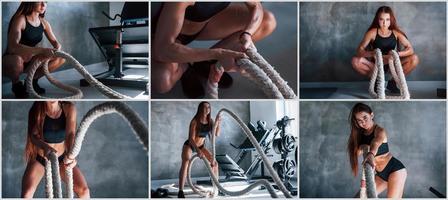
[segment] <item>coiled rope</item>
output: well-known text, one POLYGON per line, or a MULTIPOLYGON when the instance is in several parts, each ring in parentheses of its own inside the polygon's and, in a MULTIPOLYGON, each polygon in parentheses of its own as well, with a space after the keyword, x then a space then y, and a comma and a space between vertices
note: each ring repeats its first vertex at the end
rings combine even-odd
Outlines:
MULTIPOLYGON (((48 65, 50 58, 45 59, 33 59, 30 65, 30 69, 27 75, 25 83, 26 83, 27 92, 33 97, 41 99, 48 99, 48 97, 42 96, 37 93, 34 89, 32 85, 32 81, 36 71, 42 66, 45 75, 49 82, 53 84, 57 87, 73 94, 70 96, 62 97, 65 99, 79 99, 83 97, 83 94, 81 90, 75 87, 63 84, 63 83, 55 79, 50 73, 48 69, 48 65)), ((85 79, 87 82, 107 97, 115 99, 132 98, 131 97, 121 94, 108 87, 100 82, 89 73, 76 59, 67 53, 60 50, 54 52, 53 57, 60 57, 65 59, 67 63, 74 67, 85 79)))
MULTIPOLYGON (((273 198, 277 198, 278 196, 270 182, 264 179, 259 180, 251 184, 247 187, 241 190, 237 191, 230 191, 224 188, 219 182, 219 180, 213 172, 212 168, 208 160, 204 157, 202 159, 208 171, 213 183, 213 190, 209 191, 201 189, 194 185, 191 179, 191 167, 196 159, 199 158, 198 155, 194 155, 190 160, 188 167, 187 173, 187 181, 193 191, 198 194, 204 197, 212 197, 217 195, 216 191, 216 187, 222 192, 227 195, 234 196, 238 196, 243 195, 258 187, 259 186, 263 185, 268 191, 273 198)), ((257 151, 261 157, 272 178, 277 186, 279 188, 286 198, 292 198, 292 196, 286 188, 277 173, 272 166, 272 164, 260 146, 250 130, 240 118, 230 110, 224 108, 219 111, 216 117, 215 121, 217 121, 222 113, 224 112, 230 115, 237 123, 243 131, 257 151)), ((218 123, 214 123, 211 136, 212 144, 212 158, 215 160, 216 151, 215 146, 215 137, 218 123)))
MULTIPOLYGON (((82 146, 82 143, 89 127, 98 118, 107 114, 116 113, 123 117, 128 123, 137 137, 140 143, 143 144, 145 150, 147 151, 148 147, 148 129, 145 123, 135 111, 124 103, 120 102, 107 102, 98 105, 89 110, 83 118, 77 130, 74 143, 72 149, 70 149, 68 156, 70 158, 76 158, 80 151, 82 146)), ((56 198, 62 198, 61 183, 61 179, 59 173, 59 166, 58 159, 55 153, 51 153, 50 158, 46 160, 46 167, 45 165, 46 173, 46 193, 48 198, 53 198, 53 187, 56 187, 56 198)), ((65 172, 67 179, 67 194, 68 198, 74 198, 73 187, 73 170, 67 168, 65 172)))
POLYGON ((381 51, 378 47, 375 51, 375 66, 370 80, 369 91, 370 95, 374 98, 383 99, 410 99, 410 95, 401 63, 398 53, 394 50, 392 50, 392 57, 388 60, 389 64, 389 69, 395 82, 400 90, 400 96, 389 96, 385 94, 385 77, 383 60, 381 51), (375 92, 375 88, 377 89, 375 92))
MULTIPOLYGON (((290 99, 297 98, 293 90, 274 68, 272 65, 271 65, 258 53, 256 48, 252 45, 246 52, 246 54, 249 58, 244 58, 237 60, 236 64, 243 70, 247 73, 242 73, 242 77, 243 76, 254 82, 257 86, 261 88, 264 93, 268 98, 277 99, 283 99, 285 98, 290 99)), ((209 79, 206 84, 206 98, 218 99, 218 84, 211 82, 209 79)))

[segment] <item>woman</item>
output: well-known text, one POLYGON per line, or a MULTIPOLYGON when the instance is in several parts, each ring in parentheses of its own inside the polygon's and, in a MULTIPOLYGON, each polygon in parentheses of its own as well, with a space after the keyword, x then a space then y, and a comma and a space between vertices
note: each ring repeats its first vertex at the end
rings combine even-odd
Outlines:
MULTIPOLYGON (((184 142, 182 152, 182 163, 179 174, 179 189, 178 198, 185 198, 183 190, 187 173, 187 167, 191 158, 193 151, 197 152, 197 155, 201 158, 206 157, 210 163, 213 169, 213 173, 217 176, 219 171, 218 166, 211 154, 205 147, 205 143, 206 137, 212 133, 212 129, 214 125, 213 119, 211 117, 211 108, 209 102, 201 102, 198 107, 197 112, 193 118, 190 123, 189 134, 189 138, 184 142)), ((216 126, 217 126, 216 132, 215 136, 219 136, 219 132, 220 118, 218 118, 216 126)))
POLYGON ((272 33, 277 23, 272 13, 263 9, 260 2, 249 1, 244 3, 239 2, 189 2, 155 3, 151 4, 154 14, 152 21, 152 57, 151 61, 152 71, 151 76, 153 91, 160 93, 165 93, 171 90, 177 81, 182 78, 183 90, 189 98, 196 98, 204 94, 198 74, 213 79, 220 79, 219 87, 229 87, 232 81, 230 76, 215 67, 214 63, 218 60, 227 72, 239 71, 235 64, 235 60, 246 56, 243 52, 255 41, 261 40, 272 33), (186 45, 195 40, 220 40, 210 49, 191 48, 186 45))
MULTIPOLYGON (((12 17, 8 26, 7 45, 6 51, 2 58, 2 66, 3 74, 12 79, 12 90, 16 97, 17 98, 27 98, 28 94, 27 94, 25 85, 19 79, 21 73, 27 72, 27 66, 32 59, 42 59, 50 57, 53 55, 54 50, 61 50, 61 45, 57 40, 48 21, 44 19, 46 8, 46 2, 22 2, 16 12, 12 17), (47 38, 54 48, 55 49, 36 47, 42 40, 44 32, 47 38)), ((36 92, 40 94, 45 93, 45 89, 41 88, 37 83, 38 79, 44 75, 42 69, 37 71, 33 81, 33 86, 36 92)), ((61 58, 51 58, 48 66, 50 71, 53 71, 62 65, 66 61, 61 58)))
POLYGON ((74 192, 81 198, 89 198, 90 196, 88 187, 85 179, 80 169, 76 166, 77 162, 74 158, 68 157, 67 152, 72 148, 74 141, 76 125, 76 110, 75 105, 69 102, 47 101, 45 102, 41 101, 34 103, 29 112, 28 130, 26 147, 25 151, 25 155, 27 162, 27 166, 22 179, 22 198, 32 198, 35 191, 45 173, 45 161, 48 157, 50 153, 56 153, 60 164, 61 177, 64 181, 68 178, 65 175, 65 168, 72 168, 74 180, 74 192))
MULTIPOLYGON (((393 12, 391 8, 387 6, 382 6, 377 11, 375 17, 358 48, 357 49, 357 55, 352 58, 352 65, 355 70, 362 75, 370 77, 375 66, 374 61, 375 52, 374 49, 379 48, 383 55, 383 63, 388 63, 392 50, 397 50, 399 56, 403 67, 404 74, 407 75, 416 67, 419 62, 419 58, 414 52, 413 48, 406 35, 399 27, 393 12), (402 46, 403 50, 398 49, 398 45, 402 46)), ((398 93, 399 89, 393 79, 389 79, 387 86, 388 90, 394 93, 398 93)), ((388 68, 386 65, 385 67, 386 71, 388 68)))
POLYGON ((358 156, 362 154, 362 149, 365 147, 369 147, 370 149, 362 164, 370 164, 376 171, 375 182, 378 195, 387 189, 387 198, 402 198, 404 187, 407 175, 407 172, 403 164, 390 153, 387 141, 387 134, 385 129, 374 122, 374 114, 372 110, 368 105, 361 103, 357 103, 352 109, 350 116, 351 133, 348 142, 347 150, 349 155, 352 172, 356 177, 358 170, 358 156))

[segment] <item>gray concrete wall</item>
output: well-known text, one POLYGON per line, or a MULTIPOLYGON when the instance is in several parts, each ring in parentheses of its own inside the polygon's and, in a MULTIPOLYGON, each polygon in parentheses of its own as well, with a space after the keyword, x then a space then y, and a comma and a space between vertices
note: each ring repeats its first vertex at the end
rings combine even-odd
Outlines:
POLYGON ((348 2, 335 2, 315 3, 307 2, 300 4, 300 78, 302 82, 354 81, 367 80, 367 78, 357 74, 351 67, 351 59, 355 54, 357 48, 374 17, 376 11, 380 6, 385 5, 392 7, 396 16, 398 24, 406 34, 420 60, 420 64, 407 78, 408 80, 431 81, 445 81, 446 69, 446 4, 442 2, 410 2, 406 3, 398 2, 391 3, 365 2, 360 3, 348 2))
MULTIPOLYGON (((105 61, 99 49, 88 31, 89 28, 109 25, 109 20, 100 12, 103 11, 109 12, 109 3, 105 2, 49 2, 47 5, 47 11, 45 17, 51 25, 53 31, 56 37, 61 44, 63 50, 71 54, 81 63, 86 65, 105 61)), ((16 11, 19 5, 19 2, 2 2, 2 52, 5 52, 7 43, 7 31, 10 20, 12 16, 16 11)), ((42 43, 42 47, 52 47, 45 36, 42 43)))
MULTIPOLYGON (((91 126, 85 138, 81 152, 77 159, 78 165, 84 174, 90 189, 91 197, 99 198, 126 197, 131 197, 148 198, 148 153, 143 150, 142 146, 137 140, 127 123, 118 114, 112 114, 98 119, 91 126)), ((26 139, 28 112, 33 102, 2 102, 2 198, 16 198, 20 197, 21 191, 21 181, 26 165, 24 158, 24 151, 26 139)), ((127 102, 127 104, 140 114, 143 120, 148 121, 148 102, 127 102)), ((76 102, 78 126, 81 119, 88 110, 101 102, 84 102, 76 102)), ((42 198, 45 197, 44 188, 46 182, 42 179, 34 196, 42 198)))
MULTIPOLYGON (((375 119, 378 124, 386 129, 390 152, 402 162, 406 167, 408 174, 403 197, 412 198, 436 198, 428 189, 432 186, 446 195, 446 102, 365 102, 373 108, 375 119)), ((324 198, 339 197, 349 198, 354 196, 360 186, 360 177, 352 176, 346 149, 350 128, 348 120, 349 113, 355 102, 300 102, 300 193, 301 197, 320 197, 324 198)), ((379 197, 385 197, 384 193, 379 197)))
MULTIPOLYGON (((179 170, 181 165, 181 155, 183 143, 188 139, 188 130, 190 122, 197 110, 198 102, 193 101, 187 102, 151 102, 151 180, 170 179, 177 179, 179 170)), ((221 134, 216 141, 216 152, 220 154, 227 154, 232 157, 237 156, 235 155, 239 152, 229 145, 229 143, 240 144, 245 137, 236 123, 231 120, 226 114, 222 119, 221 134)), ((211 102, 212 115, 213 119, 221 108, 227 108, 234 112, 245 122, 249 122, 249 102, 238 102, 223 101, 219 102, 211 102)), ((200 162, 196 162, 192 170, 192 176, 197 177, 208 176, 205 166, 200 162)), ((205 144, 208 148, 212 147, 208 139, 205 144)), ((243 163, 242 167, 246 167, 247 163, 243 163)))

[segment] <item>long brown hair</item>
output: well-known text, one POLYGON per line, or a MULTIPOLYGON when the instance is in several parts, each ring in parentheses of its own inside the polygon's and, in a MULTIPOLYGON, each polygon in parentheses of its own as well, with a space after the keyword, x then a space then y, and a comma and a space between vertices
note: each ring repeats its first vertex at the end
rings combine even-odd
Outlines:
MULTIPOLYGON (((199 123, 200 117, 200 115, 202 114, 203 106, 204 108, 205 104, 209 104, 210 106, 210 103, 206 101, 202 101, 198 106, 197 111, 194 117, 194 119, 198 121, 199 123)), ((211 111, 211 106, 210 108, 210 112, 207 116, 207 119, 209 128, 214 127, 212 126, 211 111)))
MULTIPOLYGON (((18 8, 13 16, 12 16, 8 26, 8 34, 10 30, 11 23, 15 18, 20 16, 22 15, 26 16, 31 14, 34 10, 34 6, 35 7, 37 3, 42 3, 40 2, 21 2, 18 8)), ((44 13, 39 15, 39 17, 44 18, 45 16, 45 11, 44 13)))
MULTIPOLYGON (((38 139, 42 139, 43 137, 43 126, 47 111, 47 107, 45 103, 47 103, 44 101, 35 101, 29 111, 28 118, 28 124, 26 144, 25 151, 25 159, 27 162, 31 160, 35 159, 38 153, 38 147, 33 144, 31 140, 33 133, 37 131, 38 135, 38 139)), ((70 102, 64 102, 62 101, 58 103, 60 103, 61 109, 63 109, 64 113, 60 113, 62 114, 66 113, 64 109, 64 106, 68 104, 73 104, 70 102)), ((65 143, 66 149, 67 147, 68 143, 65 143)))
POLYGON ((349 158, 352 171, 355 177, 356 175, 357 177, 358 167, 358 156, 360 140, 359 133, 360 135, 361 129, 356 120, 355 116, 357 113, 364 112, 371 114, 372 113, 372 109, 368 105, 361 103, 356 103, 350 112, 349 119, 351 130, 350 135, 347 146, 347 151, 349 158))
POLYGON ((389 14, 390 16, 390 23, 389 30, 393 30, 397 31, 401 33, 406 37, 407 37, 405 33, 400 29, 398 25, 394 14, 392 9, 390 7, 386 6, 382 6, 380 7, 379 7, 371 24, 367 31, 371 31, 369 30, 374 29, 380 28, 379 21, 380 14, 385 13, 389 14))

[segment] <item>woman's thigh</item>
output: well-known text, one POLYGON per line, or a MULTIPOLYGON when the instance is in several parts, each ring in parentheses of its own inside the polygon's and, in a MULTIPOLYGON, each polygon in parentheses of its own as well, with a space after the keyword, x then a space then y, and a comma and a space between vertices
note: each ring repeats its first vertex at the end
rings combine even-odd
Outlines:
POLYGON ((33 160, 28 162, 27 166, 22 179, 22 196, 27 194, 25 193, 29 192, 34 193, 42 178, 44 176, 45 170, 44 166, 35 160, 33 160))
POLYGON ((401 169, 399 170, 394 172, 389 175, 388 184, 388 188, 387 197, 390 198, 401 198, 403 194, 405 183, 407 177, 407 173, 406 169, 401 169))

